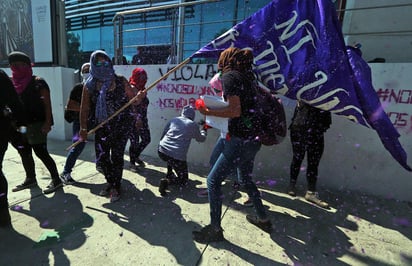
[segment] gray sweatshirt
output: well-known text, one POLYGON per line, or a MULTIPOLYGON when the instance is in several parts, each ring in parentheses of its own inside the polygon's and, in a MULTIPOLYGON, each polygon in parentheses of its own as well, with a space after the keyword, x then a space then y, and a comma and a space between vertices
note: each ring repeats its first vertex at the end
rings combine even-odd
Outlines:
POLYGON ((206 140, 207 132, 199 129, 199 125, 194 121, 195 115, 195 110, 190 106, 185 106, 182 111, 181 116, 171 119, 166 125, 164 130, 160 141, 158 150, 163 153, 177 160, 186 161, 187 159, 187 154, 192 138, 199 142, 203 142, 206 140))

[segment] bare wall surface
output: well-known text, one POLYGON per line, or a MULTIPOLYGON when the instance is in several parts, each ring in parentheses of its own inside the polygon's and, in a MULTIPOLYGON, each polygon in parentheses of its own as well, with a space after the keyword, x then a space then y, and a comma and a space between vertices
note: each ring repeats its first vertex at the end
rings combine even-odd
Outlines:
POLYGON ((395 62, 399 63, 412 61, 412 31, 411 24, 412 0, 347 0, 347 2, 342 29, 346 43, 352 45, 356 43, 362 43, 363 58, 368 61, 378 58, 385 58, 386 62, 395 62))

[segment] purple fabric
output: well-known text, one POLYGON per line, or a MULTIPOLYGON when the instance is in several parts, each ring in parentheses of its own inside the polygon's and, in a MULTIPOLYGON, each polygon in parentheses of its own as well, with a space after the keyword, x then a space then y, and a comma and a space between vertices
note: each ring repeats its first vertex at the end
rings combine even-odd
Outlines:
POLYGON ((313 106, 345 117, 356 123, 375 129, 385 147, 400 164, 407 170, 412 170, 407 164, 407 156, 398 140, 399 135, 384 112, 371 82, 370 71, 366 63, 359 55, 355 56, 347 51, 334 5, 331 0, 273 0, 266 6, 196 52, 190 57, 211 57, 218 58, 221 51, 233 46, 252 50, 255 58, 255 72, 259 80, 267 87, 273 91, 292 99, 300 99, 313 106))
POLYGON ((390 153, 403 167, 409 171, 412 171, 412 168, 407 163, 407 155, 398 140, 400 135, 393 125, 386 113, 384 111, 377 94, 373 87, 371 71, 369 66, 361 57, 358 49, 351 47, 347 47, 347 53, 350 65, 352 69, 354 87, 365 117, 371 127, 376 130, 384 146, 390 153))

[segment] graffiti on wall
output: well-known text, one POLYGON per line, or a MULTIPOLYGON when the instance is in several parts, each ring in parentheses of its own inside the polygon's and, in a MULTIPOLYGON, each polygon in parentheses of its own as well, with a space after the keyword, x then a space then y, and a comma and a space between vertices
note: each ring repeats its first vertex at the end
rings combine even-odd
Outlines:
MULTIPOLYGON (((194 105, 195 101, 202 95, 217 95, 217 92, 213 90, 207 82, 217 73, 216 65, 212 64, 208 65, 186 65, 174 72, 161 82, 157 84, 155 89, 159 96, 156 102, 157 106, 162 109, 168 108, 173 109, 180 109, 186 105, 194 105)), ((169 65, 158 69, 160 77, 166 74, 171 68, 169 65)))
POLYGON ((399 129, 405 130, 408 133, 412 132, 412 114, 406 111, 409 109, 407 105, 412 104, 412 89, 402 89, 382 88, 378 88, 377 91, 378 96, 383 105, 386 110, 386 112, 394 126, 399 129))

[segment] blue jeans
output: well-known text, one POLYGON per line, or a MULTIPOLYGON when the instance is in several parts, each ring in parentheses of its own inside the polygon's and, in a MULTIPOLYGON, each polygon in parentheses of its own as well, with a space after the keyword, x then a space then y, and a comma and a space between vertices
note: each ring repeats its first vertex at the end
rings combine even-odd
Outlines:
POLYGON ((211 225, 216 227, 220 227, 221 223, 222 204, 221 189, 221 185, 224 178, 232 173, 234 169, 238 168, 238 173, 244 184, 243 184, 250 199, 252 199, 256 213, 260 219, 266 219, 267 215, 260 197, 260 194, 255 184, 252 180, 252 175, 254 164, 254 160, 257 153, 261 147, 261 143, 255 141, 245 140, 235 137, 230 137, 232 138, 224 143, 224 148, 211 170, 208 176, 207 181, 209 200, 210 207, 211 225))
MULTIPOLYGON (((212 168, 222 152, 223 152, 225 145, 226 141, 228 140, 224 139, 226 138, 220 137, 216 143, 210 157, 209 164, 211 168, 212 168)), ((232 179, 237 179, 239 183, 244 183, 242 182, 241 182, 239 174, 237 170, 239 170, 236 168, 234 169, 232 169, 232 170, 228 177, 232 179)))
MULTIPOLYGON (((86 144, 86 142, 80 142, 80 143, 75 146, 75 147, 71 148, 67 155, 66 161, 64 167, 63 174, 67 174, 71 173, 77 159, 83 150, 86 144)), ((72 130, 73 135, 72 140, 73 144, 79 140, 79 136, 80 124, 78 120, 73 121, 72 130)))

